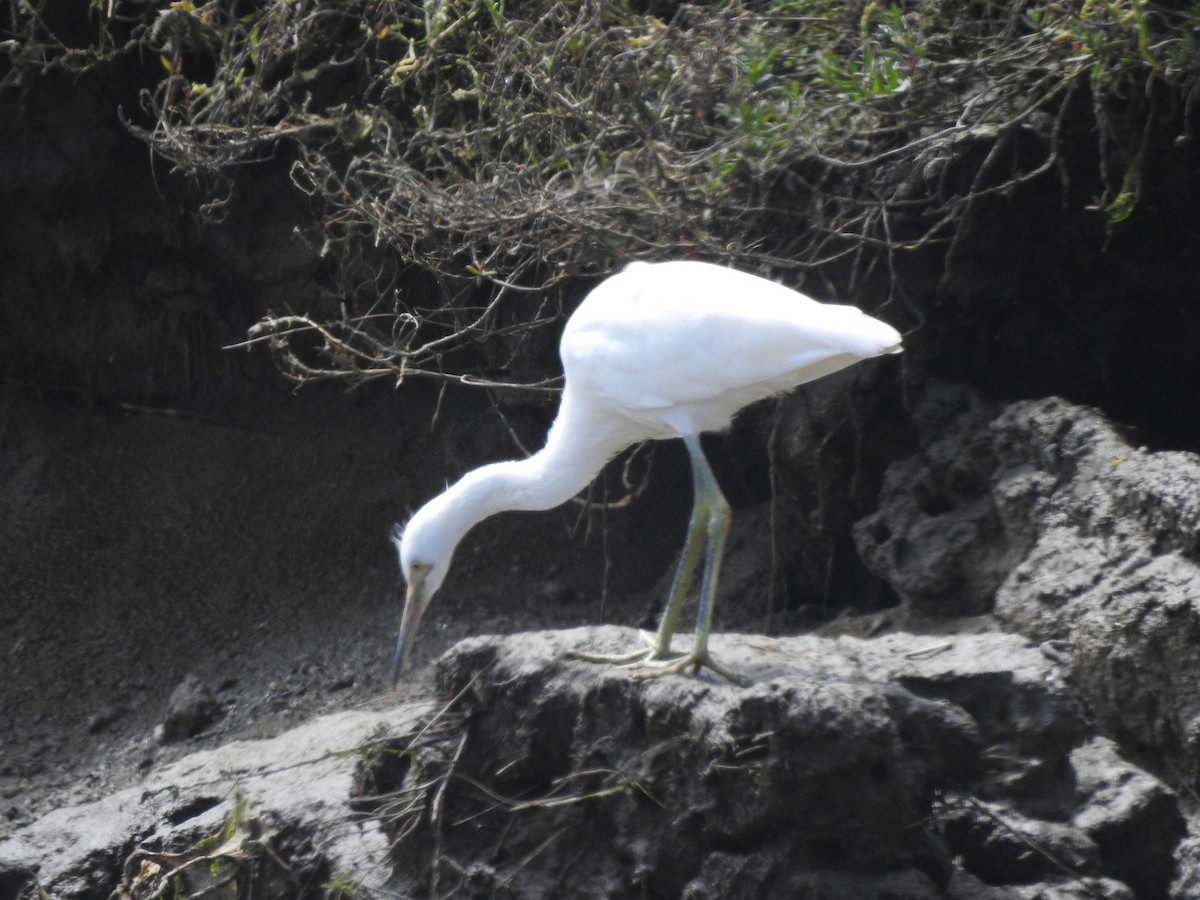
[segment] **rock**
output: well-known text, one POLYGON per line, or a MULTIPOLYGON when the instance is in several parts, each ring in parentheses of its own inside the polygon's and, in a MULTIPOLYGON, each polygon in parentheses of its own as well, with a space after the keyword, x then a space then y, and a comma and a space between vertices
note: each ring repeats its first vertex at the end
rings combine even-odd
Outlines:
MULTIPOLYGON (((378 712, 344 712, 322 717, 271 740, 238 741, 216 749, 197 752, 150 774, 144 783, 95 802, 54 811, 0 843, 0 897, 34 897, 36 886, 57 900, 84 900, 108 896, 125 879, 127 883, 157 866, 170 870, 157 851, 165 847, 183 851, 237 823, 240 831, 287 860, 295 879, 319 882, 340 878, 365 890, 386 880, 388 844, 378 822, 363 819, 355 810, 353 798, 358 789, 360 751, 381 736, 404 732, 418 719, 414 706, 378 712)), ((246 850, 240 846, 229 850, 230 859, 246 850)), ((199 868, 218 867, 220 859, 199 868)))
POLYGON ((576 593, 569 583, 560 578, 550 578, 536 588, 535 593, 536 602, 540 605, 544 604, 561 605, 572 603, 578 600, 576 593))
POLYGON ((1122 759, 1115 743, 1103 738, 1096 738, 1070 752, 1069 771, 1076 795, 1075 806, 1065 822, 1060 814, 1071 806, 1067 803, 1048 819, 1035 819, 1022 814, 1019 796, 1005 802, 983 801, 954 791, 947 796, 948 811, 941 815, 948 842, 972 873, 989 882, 1032 880, 1068 874, 1077 879, 1102 877, 1110 883, 1123 885, 1118 895, 1131 894, 1139 898, 1166 898, 1175 868, 1173 853, 1187 829, 1174 793, 1155 777, 1122 759))
POLYGON ((96 734, 104 730, 127 714, 128 710, 124 707, 116 705, 105 705, 89 716, 86 722, 86 729, 89 734, 96 734))
POLYGON ((869 569, 886 581, 910 610, 922 615, 940 616, 971 615, 991 610, 997 590, 1032 538, 1006 532, 987 487, 996 462, 988 424, 1000 410, 968 390, 935 384, 928 387, 912 414, 923 441, 916 455, 887 467, 877 511, 859 520, 853 528, 856 547, 869 569))
POLYGON ((1041 468, 1054 479, 1055 489, 1043 499, 1048 511, 1039 517, 1035 545, 998 591, 996 614, 1024 633, 1071 638, 1074 674, 1084 686, 1105 731, 1147 764, 1190 781, 1200 776, 1200 698, 1194 688, 1200 677, 1200 656, 1194 650, 1200 631, 1200 568, 1196 563, 1196 543, 1200 528, 1200 457, 1176 452, 1150 453, 1131 448, 1105 421, 1056 400, 1014 406, 994 424, 1009 467, 1041 468))
POLYGON ((222 708, 209 689, 195 676, 190 673, 171 695, 166 714, 159 728, 158 735, 162 743, 172 743, 193 737, 210 727, 221 716, 222 708))
POLYGON ((1067 823, 1035 819, 1021 814, 1009 804, 978 800, 952 791, 945 798, 946 808, 940 815, 947 841, 952 851, 960 855, 969 871, 986 881, 996 883, 1031 882, 1071 872, 1094 876, 1099 870, 1100 848, 1083 830, 1067 823))
POLYGON ((639 679, 632 670, 563 659, 566 649, 621 650, 640 639, 630 629, 594 628, 469 639, 458 644, 438 664, 450 701, 323 717, 276 738, 198 752, 151 772, 143 784, 99 801, 51 812, 0 844, 0 889, 5 897, 32 898, 39 889, 60 900, 157 893, 165 884, 189 894, 214 893, 229 878, 266 897, 297 883, 335 883, 363 895, 544 897, 685 896, 700 898, 819 896, 837 900, 970 900, 1161 897, 1172 875, 1170 851, 1182 830, 1175 795, 1150 775, 1121 759, 1111 741, 1092 740, 1089 719, 1054 656, 1017 635, 975 634, 939 638, 894 634, 874 639, 715 635, 712 651, 750 678, 745 687, 706 674, 639 679))
POLYGON ((439 662, 440 677, 465 725, 443 736, 441 750, 418 758, 393 751, 375 755, 371 775, 383 797, 411 797, 420 785, 431 785, 420 815, 384 814, 385 799, 374 808, 405 841, 391 890, 416 896, 494 893, 502 884, 511 896, 621 896, 898 898, 1133 897, 1128 887, 1112 876, 1118 855, 1089 824, 1090 798, 1078 794, 1074 751, 1089 738, 1088 717, 1054 660, 1020 637, 989 633, 938 639, 897 634, 872 640, 714 635, 713 652, 754 682, 743 688, 709 676, 638 679, 630 670, 564 660, 567 649, 618 652, 639 640, 630 629, 596 628, 467 639, 439 662), (934 799, 954 795, 990 814, 976 832, 934 799), (1039 845, 1046 855, 1027 859, 1039 845))
POLYGON ((1192 828, 1192 835, 1184 839, 1177 848, 1176 857, 1175 874, 1170 893, 1171 900, 1192 900, 1200 895, 1200 836, 1195 836, 1195 829, 1192 828))
POLYGON ((1094 709, 1104 732, 1117 740, 1140 763, 1189 783, 1200 777, 1200 655, 1195 648, 1200 635, 1200 458, 1196 454, 1133 448, 1095 411, 1054 398, 1001 405, 986 403, 967 390, 932 385, 916 405, 922 433, 930 436, 918 453, 888 470, 879 511, 857 523, 854 537, 868 566, 891 584, 908 608, 924 615, 993 611, 1001 622, 1036 640, 1052 641, 1068 655, 1073 676, 1094 709))
POLYGON ((1093 839, 1101 852, 1103 873, 1127 883, 1139 898, 1165 898, 1174 869, 1173 852, 1187 829, 1175 795, 1157 779, 1121 758, 1118 747, 1111 741, 1100 738, 1072 752, 1072 762, 1079 792, 1086 799, 1072 818, 1072 824, 1093 839))
POLYGON ((1136 900, 1134 893, 1122 883, 1106 878, 1084 878, 1066 877, 1052 882, 1021 888, 1008 895, 1016 900, 1136 900))

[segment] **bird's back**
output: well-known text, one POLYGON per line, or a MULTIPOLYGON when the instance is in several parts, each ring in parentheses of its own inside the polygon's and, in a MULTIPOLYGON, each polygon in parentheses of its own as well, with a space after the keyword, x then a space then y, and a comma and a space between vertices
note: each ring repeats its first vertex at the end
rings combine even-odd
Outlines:
POLYGON ((823 304, 776 283, 746 273, 706 263, 683 261, 652 264, 635 263, 595 287, 574 314, 564 332, 561 350, 569 390, 641 424, 647 438, 724 428, 739 408, 866 358, 900 350, 901 337, 892 327, 852 307, 823 304))

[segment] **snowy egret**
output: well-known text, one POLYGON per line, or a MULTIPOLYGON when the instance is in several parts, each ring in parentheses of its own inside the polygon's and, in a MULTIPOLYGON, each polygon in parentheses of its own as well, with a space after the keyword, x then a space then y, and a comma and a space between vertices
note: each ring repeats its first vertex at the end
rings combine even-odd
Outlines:
POLYGON ((527 459, 494 463, 473 470, 417 511, 394 539, 408 589, 392 668, 395 680, 410 657, 415 633, 428 605, 446 577, 456 546, 474 525, 499 512, 545 510, 560 505, 582 491, 618 452, 639 441, 682 438, 691 458, 695 500, 682 555, 655 640, 648 647, 623 656, 574 655, 580 658, 622 664, 645 663, 644 675, 670 673, 705 666, 736 682, 739 677, 712 659, 707 646, 730 510, 701 448, 700 433, 727 427, 735 413, 750 403, 780 393, 864 359, 901 351, 901 335, 893 328, 851 306, 823 304, 767 279, 709 263, 679 261, 658 263, 635 262, 595 287, 566 324, 559 348, 566 378, 560 407, 542 450, 527 459), (693 650, 680 656, 672 652, 671 641, 703 547, 705 554, 693 650))

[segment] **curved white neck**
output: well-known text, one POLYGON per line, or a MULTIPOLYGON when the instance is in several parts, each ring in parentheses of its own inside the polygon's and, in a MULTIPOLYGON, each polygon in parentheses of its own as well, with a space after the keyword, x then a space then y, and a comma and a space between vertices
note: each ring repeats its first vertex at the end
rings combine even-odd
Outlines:
POLYGON ((527 459, 493 463, 470 471, 443 493, 429 502, 414 515, 408 527, 432 528, 438 533, 433 545, 454 548, 474 525, 501 511, 539 511, 559 506, 586 488, 610 459, 640 437, 631 426, 607 418, 572 394, 568 385, 564 392, 561 406, 542 450, 527 459))

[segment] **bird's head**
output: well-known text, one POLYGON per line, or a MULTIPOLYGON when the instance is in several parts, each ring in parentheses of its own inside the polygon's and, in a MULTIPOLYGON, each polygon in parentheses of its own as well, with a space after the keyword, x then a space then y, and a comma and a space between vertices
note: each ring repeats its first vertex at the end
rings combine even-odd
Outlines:
POLYGON ((417 628, 434 595, 442 585, 448 571, 453 546, 448 551, 436 540, 436 528, 430 528, 430 521, 417 514, 404 529, 397 527, 393 535, 393 541, 397 549, 401 571, 407 586, 405 603, 392 668, 393 682, 397 681, 409 662, 417 628))

